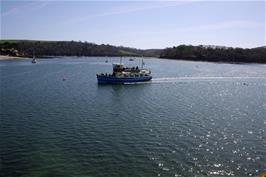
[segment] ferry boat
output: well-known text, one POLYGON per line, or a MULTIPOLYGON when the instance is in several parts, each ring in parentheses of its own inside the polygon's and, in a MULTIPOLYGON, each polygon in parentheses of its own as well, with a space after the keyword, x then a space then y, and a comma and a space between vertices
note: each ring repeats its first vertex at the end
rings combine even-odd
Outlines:
POLYGON ((121 62, 119 63, 113 63, 113 72, 111 73, 106 73, 96 74, 97 78, 99 84, 115 84, 132 83, 149 81, 152 79, 151 72, 150 70, 146 69, 143 68, 143 61, 140 69, 137 65, 137 67, 124 67, 124 66, 121 62))

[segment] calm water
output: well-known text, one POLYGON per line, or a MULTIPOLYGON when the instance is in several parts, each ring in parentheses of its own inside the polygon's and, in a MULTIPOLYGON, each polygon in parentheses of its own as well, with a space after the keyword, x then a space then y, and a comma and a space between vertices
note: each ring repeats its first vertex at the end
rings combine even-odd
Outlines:
MULTIPOLYGON (((167 177, 214 176, 254 176, 266 168, 266 65, 248 64, 218 64, 203 62, 196 62, 149 59, 145 59, 146 65, 152 70, 154 78, 152 82, 144 84, 116 85, 101 86, 97 84, 95 74, 99 72, 106 72, 111 71, 111 62, 118 62, 119 58, 109 59, 109 63, 105 63, 105 58, 95 57, 85 58, 40 59, 37 64, 31 64, 30 60, 0 61, 1 116, 0 129, 0 177, 127 177, 142 177, 163 176, 167 177)), ((139 64, 139 60, 132 62, 127 59, 123 61, 132 66, 139 64)))

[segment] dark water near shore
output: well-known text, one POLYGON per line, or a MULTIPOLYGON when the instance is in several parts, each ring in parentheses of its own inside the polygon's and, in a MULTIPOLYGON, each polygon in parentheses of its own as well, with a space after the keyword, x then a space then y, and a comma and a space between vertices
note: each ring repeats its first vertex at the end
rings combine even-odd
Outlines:
MULTIPOLYGON (((105 63, 105 58, 95 57, 85 58, 39 59, 37 64, 33 64, 28 60, 0 61, 1 116, 0 129, 0 177, 114 177, 139 176, 143 177, 162 176, 168 177, 205 176, 255 176, 261 171, 266 169, 266 66, 254 64, 220 64, 204 62, 196 62, 150 59, 145 59, 146 65, 152 70, 154 78, 152 82, 143 84, 117 85, 97 85, 95 74, 99 72, 107 72, 111 70, 111 61, 119 61, 118 57, 109 59, 109 63, 105 63)), ((132 66, 141 63, 137 60, 131 62, 125 58, 124 62, 132 66)))

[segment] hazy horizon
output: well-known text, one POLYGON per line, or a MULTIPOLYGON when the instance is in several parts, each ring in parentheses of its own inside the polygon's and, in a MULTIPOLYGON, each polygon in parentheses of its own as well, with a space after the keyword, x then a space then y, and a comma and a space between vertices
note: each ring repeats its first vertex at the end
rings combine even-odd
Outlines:
POLYGON ((66 1, 1 1, 1 40, 10 39, 21 40, 76 41, 85 41, 98 44, 106 44, 143 49, 161 49, 183 44, 188 45, 211 45, 231 47, 251 48, 265 46, 265 1, 238 1, 232 2, 224 1, 220 2, 200 1, 169 1, 165 2, 161 1, 130 2, 112 1, 80 1, 76 2, 66 1))

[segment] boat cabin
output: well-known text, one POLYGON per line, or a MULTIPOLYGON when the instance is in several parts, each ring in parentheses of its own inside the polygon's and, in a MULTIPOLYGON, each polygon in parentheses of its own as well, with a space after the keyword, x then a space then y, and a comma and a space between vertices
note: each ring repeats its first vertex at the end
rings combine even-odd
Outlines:
POLYGON ((122 72, 124 69, 124 65, 122 64, 115 64, 114 62, 113 67, 113 73, 122 72))

